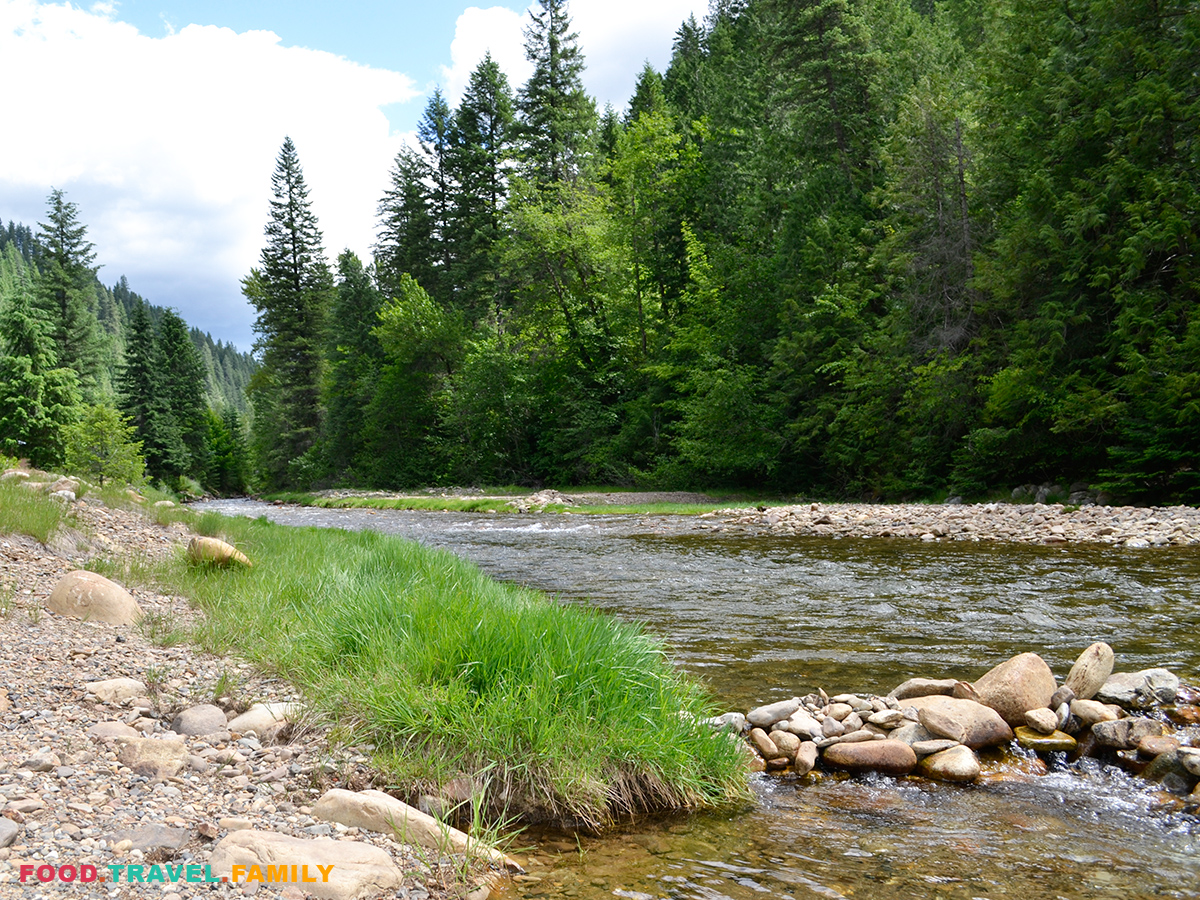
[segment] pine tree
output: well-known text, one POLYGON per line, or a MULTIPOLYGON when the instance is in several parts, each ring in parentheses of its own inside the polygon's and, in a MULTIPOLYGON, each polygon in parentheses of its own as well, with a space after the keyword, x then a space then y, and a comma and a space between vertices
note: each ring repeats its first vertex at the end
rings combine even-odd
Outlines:
POLYGON ((322 421, 320 399, 327 320, 333 285, 296 149, 290 138, 285 138, 272 179, 273 195, 260 266, 243 281, 243 292, 258 313, 254 328, 260 337, 255 345, 267 374, 252 397, 256 405, 255 442, 260 451, 259 464, 267 488, 289 486, 308 479, 311 467, 300 475, 301 459, 318 444, 322 421), (257 416, 258 406, 272 409, 272 415, 257 416), (276 395, 267 398, 262 389, 269 385, 276 395))
POLYGON ((454 159, 457 190, 448 238, 456 247, 453 277, 458 305, 472 321, 490 311, 497 314, 502 303, 497 243, 501 235, 501 217, 508 190, 507 173, 513 151, 514 103, 507 77, 488 53, 473 72, 462 101, 455 115, 454 159))
POLYGON ((519 94, 518 107, 520 111, 526 171, 540 184, 574 181, 587 158, 591 136, 596 124, 595 104, 584 90, 581 79, 585 64, 577 33, 572 31, 566 0, 539 0, 539 10, 531 11, 532 24, 525 29, 525 54, 534 65, 534 72, 519 94))
POLYGON ((428 184, 429 166, 423 156, 405 147, 397 155, 391 175, 391 186, 380 202, 378 239, 374 249, 379 286, 386 296, 396 296, 402 276, 408 274, 423 284, 438 285, 440 273, 433 264, 435 258, 435 222, 430 210, 431 200, 428 184))
POLYGON ((66 201, 63 190, 53 189, 48 199, 48 223, 40 224, 40 275, 38 281, 37 304, 49 323, 59 366, 75 370, 86 399, 95 398, 101 390, 102 342, 95 313, 91 308, 96 274, 94 247, 86 238, 86 226, 80 223, 76 204, 66 201))
POLYGON ((140 303, 134 307, 127 339, 124 365, 118 379, 121 413, 126 416, 142 446, 148 474, 153 477, 172 482, 189 469, 188 451, 183 441, 179 424, 171 407, 165 388, 164 366, 155 333, 145 304, 140 303))
POLYGON ((162 390, 180 431, 180 436, 188 454, 187 474, 199 481, 208 467, 208 429, 207 404, 205 396, 205 371, 202 358, 193 343, 184 320, 173 310, 167 308, 162 315, 157 330, 157 339, 162 365, 162 390))

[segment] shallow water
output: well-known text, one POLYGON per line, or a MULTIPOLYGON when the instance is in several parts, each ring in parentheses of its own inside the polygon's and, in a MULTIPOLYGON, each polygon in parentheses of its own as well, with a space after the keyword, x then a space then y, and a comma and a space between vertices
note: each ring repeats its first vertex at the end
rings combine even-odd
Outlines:
MULTIPOLYGON (((467 557, 496 578, 521 583, 640 623, 665 641, 679 664, 706 682, 722 709, 739 709, 815 690, 884 692, 911 675, 973 679, 1016 652, 1039 651, 1061 677, 1081 650, 1096 639, 1113 645, 1121 670, 1166 666, 1191 682, 1200 681, 1200 553, 1182 549, 1135 551, 1101 547, 1046 547, 876 539, 782 538, 723 531, 688 517, 486 515, 442 512, 303 509, 221 500, 202 507, 235 514, 265 515, 280 522, 396 533, 467 557)), ((1115 771, 1090 767, 1019 781, 963 788, 890 779, 754 778, 754 803, 744 810, 648 823, 602 839, 537 835, 530 877, 511 888, 516 897, 592 897, 742 899, 769 893, 787 897, 1111 898, 1200 897, 1200 830, 1194 819, 1157 811, 1157 798, 1144 784, 1115 771)))

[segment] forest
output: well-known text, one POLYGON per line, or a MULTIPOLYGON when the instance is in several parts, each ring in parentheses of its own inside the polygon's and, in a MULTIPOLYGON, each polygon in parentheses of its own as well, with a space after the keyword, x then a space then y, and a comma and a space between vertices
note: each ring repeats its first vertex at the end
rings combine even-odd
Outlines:
POLYGON ((50 191, 46 221, 36 230, 11 221, 0 229, 0 454, 52 468, 69 462, 71 439, 120 438, 134 451, 139 467, 121 471, 127 476, 144 472, 170 489, 188 492, 240 492, 246 488, 246 387, 257 366, 251 355, 188 326, 176 311, 155 306, 131 290, 124 275, 110 288, 99 281, 94 252, 77 208, 60 189, 50 191))
POLYGON ((1200 502, 1200 141, 1200 4, 1188 0, 714 0, 706 18, 681 23, 666 70, 645 66, 624 109, 599 109, 582 87, 586 61, 565 0, 539 0, 525 35, 533 76, 518 87, 486 56, 455 108, 437 91, 427 101, 415 145, 397 155, 379 208, 373 258, 327 257, 296 146, 287 138, 278 157, 260 264, 242 281, 257 316, 256 370, 248 383, 250 485, 265 491, 338 485, 389 488, 451 483, 741 488, 867 500, 999 496, 1018 484, 1051 480, 1087 483, 1133 503, 1200 502))

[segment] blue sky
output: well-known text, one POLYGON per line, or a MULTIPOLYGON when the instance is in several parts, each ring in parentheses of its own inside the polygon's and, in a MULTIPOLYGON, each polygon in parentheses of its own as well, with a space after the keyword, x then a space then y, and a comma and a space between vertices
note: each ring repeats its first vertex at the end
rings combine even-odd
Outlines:
MULTIPOLYGON (((345 247, 368 259, 375 232, 375 211, 395 155, 411 135, 434 86, 456 103, 473 67, 490 50, 516 87, 529 75, 521 40, 529 3, 287 2, 280 0, 128 0, 79 5, 0 0, 0 80, 27 88, 6 93, 6 139, 0 142, 0 219, 33 225, 44 218, 46 197, 52 187, 64 189, 88 227, 106 285, 126 275, 133 289, 155 303, 176 308, 192 324, 249 350, 254 315, 240 294, 240 281, 258 261, 270 192, 270 173, 285 135, 295 140, 331 261, 345 247)), ((624 106, 644 59, 661 69, 668 63, 673 36, 688 14, 703 18, 708 0, 571 0, 570 11, 588 62, 584 85, 600 102, 624 106)))

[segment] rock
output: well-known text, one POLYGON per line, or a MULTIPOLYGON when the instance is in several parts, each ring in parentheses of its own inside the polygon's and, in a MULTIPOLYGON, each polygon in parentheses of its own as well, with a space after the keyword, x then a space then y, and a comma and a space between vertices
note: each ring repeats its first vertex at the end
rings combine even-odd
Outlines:
POLYGON ((838 737, 845 734, 846 730, 842 723, 831 716, 827 716, 821 724, 822 732, 825 737, 838 737))
POLYGON ((959 719, 935 708, 923 708, 918 711, 920 724, 931 733, 961 744, 965 738, 965 727, 959 719))
POLYGON ((173 508, 177 505, 173 501, 169 500, 160 500, 153 504, 155 508, 173 508))
POLYGON ((971 700, 975 702, 981 702, 979 695, 974 686, 969 683, 961 681, 957 681, 950 695, 957 699, 964 699, 971 700))
POLYGON ((749 735, 749 740, 751 744, 764 760, 769 760, 781 756, 778 748, 765 731, 761 728, 755 728, 752 729, 749 735))
POLYGON ((1012 739, 1013 733, 997 711, 973 701, 945 696, 931 696, 920 698, 911 698, 905 701, 908 705, 916 706, 919 715, 921 710, 934 710, 958 722, 963 728, 963 743, 974 750, 1006 743, 1012 739))
POLYGON ((960 746, 959 742, 948 739, 921 740, 911 744, 912 748, 919 758, 943 752, 956 746, 960 746))
POLYGON ((934 735, 916 721, 890 731, 889 739, 900 740, 912 746, 918 743, 933 740, 943 740, 934 735))
POLYGON ((457 829, 444 824, 395 798, 379 791, 371 790, 356 792, 333 788, 322 796, 313 807, 312 815, 317 818, 394 836, 404 842, 413 843, 443 852, 461 853, 486 859, 503 868, 519 872, 524 870, 517 862, 494 848, 470 837, 457 829))
POLYGON ((1070 709, 1071 715, 1079 720, 1085 728, 1089 728, 1099 722, 1114 721, 1119 718, 1118 714, 1115 710, 1119 707, 1112 707, 1095 700, 1076 700, 1071 702, 1070 709))
POLYGON ((0 817, 0 849, 6 848, 12 845, 21 831, 21 826, 7 818, 0 817))
POLYGON ((145 696, 147 688, 144 683, 135 679, 125 678, 112 679, 88 683, 84 686, 86 692, 95 695, 101 702, 118 704, 128 700, 145 696))
POLYGON ((958 783, 970 783, 978 780, 981 770, 980 763, 974 752, 964 745, 958 745, 940 751, 922 758, 917 766, 918 773, 934 780, 958 783))
POLYGON ((248 710, 229 721, 227 725, 223 723, 219 726, 232 732, 244 733, 252 730, 260 737, 288 721, 289 716, 293 714, 292 704, 282 703, 258 703, 251 706, 248 710))
POLYGON ((1140 717, 1100 722, 1092 726, 1092 732, 1101 745, 1120 750, 1127 750, 1136 748, 1141 740, 1148 736, 1157 736, 1163 733, 1162 723, 1152 719, 1140 717))
POLYGON ((220 708, 211 704, 202 704, 182 711, 174 720, 171 725, 171 731, 188 736, 200 736, 212 734, 227 729, 226 715, 220 708))
POLYGON ((897 700, 937 695, 949 696, 958 682, 954 679, 941 679, 913 678, 906 681, 891 691, 888 696, 897 700))
POLYGON ((1046 735, 1051 734, 1059 728, 1059 715, 1051 709, 1042 708, 1029 710, 1025 714, 1025 725, 1038 733, 1046 735))
POLYGON ((741 734, 747 728, 747 721, 744 714, 736 712, 731 712, 716 716, 703 720, 705 724, 718 729, 726 729, 737 734, 741 734))
POLYGON ((133 625, 142 617, 141 609, 131 595, 123 587, 95 573, 77 570, 62 577, 55 586, 47 602, 47 608, 56 614, 76 617, 86 621, 101 622, 114 625, 133 625))
POLYGON ((1194 747, 1181 747, 1175 752, 1180 763, 1187 772, 1196 777, 1200 777, 1200 748, 1194 747))
POLYGON ((797 751, 793 766, 797 774, 804 775, 811 771, 815 766, 818 755, 818 749, 814 741, 803 741, 797 751))
POLYGON ((890 730, 899 727, 907 722, 906 718, 900 710, 894 710, 888 709, 871 714, 866 721, 870 724, 890 730))
POLYGON ((121 722, 107 721, 95 724, 87 730, 87 734, 91 737, 98 740, 111 740, 119 738, 137 738, 141 735, 137 730, 121 722))
POLYGON ((823 759, 827 765, 853 772, 873 771, 894 775, 904 775, 912 771, 917 765, 917 756, 908 744, 898 740, 884 739, 884 740, 847 743, 839 743, 825 749, 823 759))
POLYGON ((1140 708, 1153 705, 1156 701, 1163 703, 1173 703, 1179 688, 1179 679, 1166 669, 1149 669, 1134 673, 1113 673, 1096 693, 1095 698, 1106 703, 1112 703, 1127 708, 1140 708))
POLYGON ((1052 671, 1041 657, 1033 653, 1023 653, 996 666, 975 682, 974 687, 982 704, 996 710, 1009 726, 1024 725, 1026 711, 1047 707, 1057 687, 1052 671))
POLYGON ((1161 783, 1164 788, 1172 793, 1179 794, 1186 794, 1191 790, 1194 778, 1191 774, 1182 764, 1175 752, 1158 755, 1141 773, 1146 780, 1161 783))
POLYGON ((187 547, 187 559, 194 564, 210 564, 218 566, 225 566, 236 564, 249 568, 251 564, 250 560, 240 551, 228 543, 215 538, 198 536, 191 539, 187 547))
POLYGON ((252 829, 253 823, 248 819, 240 817, 224 817, 219 820, 218 824, 221 829, 232 832, 252 829))
POLYGON ((751 726, 765 729, 789 717, 801 707, 801 700, 796 697, 789 700, 781 701, 753 709, 747 714, 746 719, 751 726))
POLYGON ((1157 701, 1162 704, 1173 704, 1177 698, 1180 687, 1180 679, 1168 670, 1161 668, 1151 668, 1138 673, 1145 677, 1148 688, 1157 701))
POLYGON ((155 824, 141 826, 135 829, 121 830, 113 833, 106 838, 110 845, 126 841, 130 841, 130 849, 141 851, 145 853, 162 850, 176 852, 182 849, 189 839, 190 833, 185 829, 155 824))
POLYGON ((1114 654, 1112 648, 1105 642, 1096 642, 1081 653, 1072 667, 1064 683, 1064 687, 1071 689, 1077 699, 1091 700, 1113 672, 1114 654))
MULTIPOLYGON (((402 884, 402 876, 386 851, 361 842, 323 838, 305 839, 258 830, 241 830, 226 836, 214 848, 210 863, 214 875, 233 878, 234 866, 258 866, 263 873, 267 865, 307 866, 307 873, 316 881, 303 884, 307 894, 326 900, 363 900, 395 892, 402 884)), ((248 871, 244 869, 239 881, 245 881, 248 871)))
POLYGON ((1017 740, 1021 747, 1038 752, 1073 752, 1077 746, 1077 741, 1069 735, 1057 730, 1047 734, 1026 726, 1018 726, 1014 731, 1017 740))
POLYGON ((772 743, 776 746, 779 756, 786 757, 789 761, 789 765, 795 758, 797 752, 801 744, 800 738, 789 732, 780 730, 776 730, 771 732, 768 737, 772 743))
POLYGON ((846 703, 833 702, 828 708, 827 715, 841 722, 847 719, 854 711, 853 707, 846 703))
POLYGON ((49 772, 60 766, 62 762, 58 755, 54 753, 50 747, 43 747, 19 764, 17 768, 26 769, 33 772, 49 772))
POLYGON ((1140 740, 1137 745, 1138 755, 1148 759, 1153 759, 1167 753, 1175 753, 1180 747, 1180 741, 1175 737, 1168 735, 1157 736, 1149 735, 1140 740))
POLYGON ((804 738, 823 736, 821 725, 814 717, 801 708, 795 712, 783 723, 777 726, 804 738))
POLYGON ((1073 700, 1077 699, 1073 690, 1065 685, 1057 688, 1050 701, 1048 707, 1056 710, 1064 704, 1069 705, 1073 700))
POLYGON ((186 762, 188 754, 183 741, 149 738, 128 739, 118 752, 118 760, 137 774, 153 778, 169 777, 177 774, 186 762))

